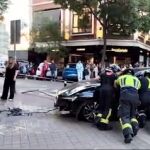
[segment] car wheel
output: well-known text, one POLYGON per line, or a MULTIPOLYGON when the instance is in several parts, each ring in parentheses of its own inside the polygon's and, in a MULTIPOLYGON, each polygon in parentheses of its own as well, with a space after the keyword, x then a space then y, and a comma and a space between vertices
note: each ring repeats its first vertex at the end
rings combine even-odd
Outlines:
POLYGON ((89 101, 91 102, 83 102, 80 106, 77 112, 76 117, 78 120, 84 120, 89 122, 93 122, 97 113, 97 110, 98 106, 97 102, 89 101))

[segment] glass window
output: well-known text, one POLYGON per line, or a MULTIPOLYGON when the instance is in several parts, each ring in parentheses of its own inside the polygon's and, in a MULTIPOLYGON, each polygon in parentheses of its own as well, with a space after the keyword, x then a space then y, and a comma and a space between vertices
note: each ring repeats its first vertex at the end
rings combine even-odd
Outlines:
POLYGON ((54 22, 60 23, 61 14, 61 10, 59 9, 55 9, 53 10, 48 10, 44 11, 36 12, 33 13, 33 26, 36 27, 40 26, 40 25, 44 24, 44 23, 49 21, 54 22))
POLYGON ((91 14, 86 10, 88 9, 86 9, 84 14, 80 16, 78 14, 74 13, 73 12, 72 21, 72 32, 73 34, 84 33, 92 33, 92 14, 91 14))

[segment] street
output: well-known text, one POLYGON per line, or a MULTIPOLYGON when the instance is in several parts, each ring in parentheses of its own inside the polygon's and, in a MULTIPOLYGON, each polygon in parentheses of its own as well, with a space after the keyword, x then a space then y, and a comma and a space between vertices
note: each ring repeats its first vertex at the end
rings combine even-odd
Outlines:
MULTIPOLYGON (((113 122, 113 130, 104 132, 97 129, 93 124, 76 120, 76 119, 67 115, 60 115, 58 111, 56 110, 46 114, 46 113, 34 113, 30 116, 26 115, 22 116, 7 116, 7 112, 0 113, 0 149, 149 149, 150 143, 150 128, 148 122, 146 129, 140 129, 139 133, 132 143, 127 145, 123 143, 123 138, 119 123, 117 122, 113 122)), ((42 93, 37 91, 23 94, 21 93, 29 90, 33 90, 40 89, 46 92, 52 92, 63 87, 63 83, 59 82, 41 81, 25 79, 19 79, 18 78, 16 88, 17 91, 14 102, 0 102, 0 111, 9 108, 18 107, 22 109, 26 112, 45 111, 53 108, 54 102, 54 98, 42 93)), ((4 78, 0 78, 0 87, 2 93, 3 79, 4 78)))

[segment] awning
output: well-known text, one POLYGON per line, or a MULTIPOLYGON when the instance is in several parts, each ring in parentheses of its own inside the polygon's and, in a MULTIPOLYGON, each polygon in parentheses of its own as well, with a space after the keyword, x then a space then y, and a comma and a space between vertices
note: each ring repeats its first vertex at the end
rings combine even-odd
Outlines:
MULTIPOLYGON (((138 47, 145 50, 150 51, 150 46, 141 42, 137 40, 120 40, 112 39, 108 39, 107 42, 107 46, 117 46, 128 47, 126 46, 131 47, 138 47)), ((64 46, 69 47, 73 47, 88 46, 96 46, 101 45, 102 47, 103 43, 103 40, 99 39, 88 39, 84 40, 75 40, 63 41, 62 44, 64 46)))

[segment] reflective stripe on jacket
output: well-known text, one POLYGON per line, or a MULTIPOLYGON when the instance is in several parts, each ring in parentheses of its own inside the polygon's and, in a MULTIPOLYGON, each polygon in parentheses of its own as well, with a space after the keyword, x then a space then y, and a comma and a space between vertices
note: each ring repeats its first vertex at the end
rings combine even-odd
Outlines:
POLYGON ((121 76, 116 80, 116 84, 120 86, 120 88, 128 87, 132 87, 138 90, 140 89, 141 85, 140 81, 137 77, 130 75, 123 75, 121 76))

